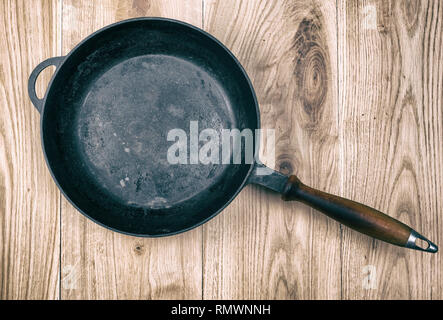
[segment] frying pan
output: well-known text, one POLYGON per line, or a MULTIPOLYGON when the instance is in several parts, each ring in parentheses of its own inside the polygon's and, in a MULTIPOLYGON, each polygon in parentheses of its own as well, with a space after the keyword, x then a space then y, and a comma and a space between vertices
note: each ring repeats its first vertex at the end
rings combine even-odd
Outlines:
POLYGON ((258 103, 251 83, 245 71, 230 51, 220 42, 208 33, 184 22, 161 18, 138 18, 118 22, 95 32, 80 43, 66 56, 51 58, 40 63, 30 75, 28 86, 30 99, 41 115, 41 131, 42 147, 49 170, 64 196, 83 214, 97 223, 112 230, 135 236, 152 237, 173 235, 201 225, 222 211, 247 183, 259 184, 282 194, 283 199, 301 201, 345 225, 370 236, 396 245, 429 252, 437 252, 437 246, 406 225, 370 207, 310 188, 293 175, 289 177, 269 169, 268 174, 261 174, 260 170, 266 168, 258 161, 236 163, 169 163, 167 156, 169 146, 168 132, 177 127, 188 133, 194 120, 200 128, 211 128, 219 132, 223 129, 254 130, 260 127, 258 103), (40 72, 50 65, 57 67, 42 100, 35 93, 35 82, 40 72))

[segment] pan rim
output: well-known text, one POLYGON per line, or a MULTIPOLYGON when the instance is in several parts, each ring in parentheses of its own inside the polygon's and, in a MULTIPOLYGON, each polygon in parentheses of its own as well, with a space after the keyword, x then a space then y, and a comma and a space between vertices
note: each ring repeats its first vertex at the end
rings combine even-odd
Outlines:
POLYGON ((251 81, 246 71, 239 61, 229 49, 219 40, 209 33, 202 29, 189 23, 175 19, 160 17, 138 17, 119 21, 108 25, 95 31, 82 40, 65 56, 60 56, 61 60, 54 73, 49 83, 43 99, 40 117, 40 135, 42 147, 46 165, 48 168, 52 178, 61 193, 76 210, 89 219, 99 225, 107 229, 126 235, 143 238, 158 238, 180 234, 198 227, 212 219, 225 209, 238 195, 241 191, 248 183, 249 179, 253 172, 257 162, 256 162, 259 152, 260 137, 257 134, 258 144, 254 151, 254 161, 250 165, 249 169, 242 181, 230 198, 219 208, 207 217, 188 227, 179 230, 157 234, 144 234, 125 231, 105 224, 93 218, 76 204, 65 191, 61 186, 51 167, 45 146, 44 137, 44 116, 47 99, 53 84, 68 58, 74 54, 82 45, 100 33, 124 24, 142 21, 161 21, 180 25, 192 29, 217 44, 223 51, 229 55, 241 72, 249 87, 254 102, 257 125, 257 129, 261 128, 259 106, 255 91, 251 81))

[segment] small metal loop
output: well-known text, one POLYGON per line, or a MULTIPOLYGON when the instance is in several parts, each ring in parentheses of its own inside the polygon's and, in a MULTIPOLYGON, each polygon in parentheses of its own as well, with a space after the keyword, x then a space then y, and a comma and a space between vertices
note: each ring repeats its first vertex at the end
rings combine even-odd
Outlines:
POLYGON ((35 87, 36 81, 39 75, 43 70, 49 66, 53 65, 57 68, 59 66, 64 57, 52 57, 38 64, 32 72, 29 78, 28 83, 28 92, 30 99, 39 112, 41 113, 42 109, 43 99, 38 98, 36 94, 35 87))
POLYGON ((405 247, 413 249, 432 253, 436 253, 438 251, 438 247, 432 242, 414 230, 412 230, 405 247), (420 239, 424 241, 428 244, 427 248, 423 248, 417 245, 416 243, 417 239, 420 239))

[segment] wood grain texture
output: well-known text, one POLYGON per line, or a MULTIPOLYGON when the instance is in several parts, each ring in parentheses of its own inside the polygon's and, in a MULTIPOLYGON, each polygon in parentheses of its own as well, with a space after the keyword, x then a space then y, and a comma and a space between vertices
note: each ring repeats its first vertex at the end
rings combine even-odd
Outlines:
MULTIPOLYGON (((340 123, 342 195, 375 207, 408 224, 438 244, 442 244, 441 222, 443 174, 442 149, 443 41, 443 2, 437 1, 339 1, 338 27, 340 90, 340 123)), ((442 299, 441 254, 431 255, 403 249, 370 239, 344 228, 343 237, 343 298, 406 299, 442 299), (375 284, 372 289, 363 285, 364 266, 373 266, 375 284)))
MULTIPOLYGON (((307 185, 364 203, 408 224, 442 247, 443 241, 441 212, 443 204, 443 2, 439 0, 361 0, 269 0, 149 0, 5 0, 0 2, 0 299, 275 299, 443 299, 442 254, 431 255, 389 245, 360 234, 342 226, 303 204, 282 202, 279 195, 256 186, 248 186, 218 217, 201 227, 178 236, 158 239, 140 239, 111 232, 86 219, 60 195, 44 163, 40 142, 39 115, 29 100, 26 88, 29 74, 37 64, 47 58, 64 54, 90 33, 110 23, 137 16, 162 16, 182 20, 203 28, 221 40, 240 60, 253 82, 260 105, 262 128, 276 129, 276 169, 288 174, 295 174, 307 185)), ((37 83, 37 90, 42 97, 52 70, 44 70, 37 83)))
MULTIPOLYGON (((0 299, 57 299, 59 294, 59 194, 46 167, 41 147, 39 129, 40 115, 28 99, 27 84, 28 76, 36 65, 43 60, 59 54, 60 50, 58 43, 60 27, 58 22, 59 8, 57 2, 41 1, 6 1, 0 1, 0 231, 0 299)), ((47 72, 39 78, 38 90, 41 94, 51 75, 47 72)))
MULTIPOLYGON (((103 228, 85 218, 63 198, 62 205, 62 258, 61 299, 201 299, 202 271, 201 267, 202 229, 196 229, 181 235, 167 238, 143 239, 122 235, 103 228)), ((162 16, 184 20, 197 26, 201 26, 202 4, 200 0, 185 1, 136 1, 116 0, 96 1, 82 0, 63 1, 63 53, 67 54, 73 46, 94 31, 111 23, 132 17, 143 16, 162 16)))
MULTIPOLYGON (((286 173, 296 173, 304 182, 330 192, 338 193, 338 129, 336 39, 336 9, 334 1, 223 1, 205 1, 204 28, 219 39, 233 51, 245 68, 252 80, 260 104, 262 128, 275 129, 276 145, 276 169, 286 173)), ((282 203, 280 196, 255 186, 250 186, 243 190, 236 200, 216 218, 204 226, 204 299, 305 299, 314 298, 335 299, 340 298, 340 231, 339 224, 298 203, 282 203)))

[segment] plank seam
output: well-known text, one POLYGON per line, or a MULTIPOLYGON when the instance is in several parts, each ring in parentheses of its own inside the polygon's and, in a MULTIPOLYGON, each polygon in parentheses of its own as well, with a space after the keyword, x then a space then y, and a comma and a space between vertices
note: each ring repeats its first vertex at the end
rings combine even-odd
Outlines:
MULTIPOLYGON (((338 25, 339 11, 340 13, 338 0, 336 0, 336 57, 337 79, 337 99, 336 97, 337 105, 337 128, 339 131, 339 168, 340 182, 339 191, 340 195, 343 195, 343 159, 342 155, 343 141, 341 133, 341 129, 340 124, 341 124, 340 113, 340 67, 339 54, 340 50, 339 45, 339 27, 338 25)), ((339 224, 340 250, 339 249, 340 257, 340 300, 343 300, 343 245, 343 235, 342 226, 343 225, 339 224)))
MULTIPOLYGON (((62 284, 62 278, 61 280, 62 274, 62 200, 61 198, 62 196, 60 192, 58 194, 59 216, 59 295, 58 300, 62 300, 62 292, 61 288, 62 284)), ((58 25, 60 29, 60 35, 59 46, 58 51, 59 55, 62 55, 62 48, 63 44, 62 40, 63 36, 63 0, 59 0, 59 21, 58 25)))

